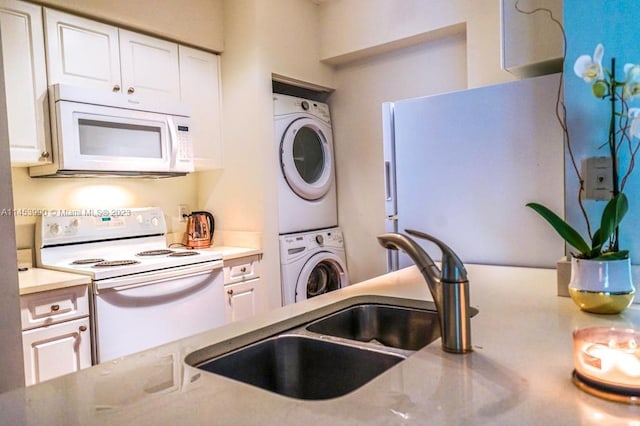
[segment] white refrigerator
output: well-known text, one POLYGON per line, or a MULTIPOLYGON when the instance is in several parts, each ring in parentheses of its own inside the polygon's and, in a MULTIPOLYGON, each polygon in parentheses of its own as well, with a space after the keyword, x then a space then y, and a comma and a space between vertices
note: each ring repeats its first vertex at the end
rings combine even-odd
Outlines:
MULTIPOLYGON (((560 75, 555 74, 480 88, 384 103, 382 108, 383 124, 386 218, 386 232, 402 232, 406 229, 415 229, 433 235, 455 250, 463 262, 502 265, 552 268, 564 254, 564 244, 547 223, 524 205, 533 201, 544 204, 563 217, 564 213, 564 146, 562 130, 556 118, 555 108, 560 75)), ((387 254, 388 270, 394 270, 411 264, 410 258, 390 249, 387 254)), ((417 240, 435 260, 440 260, 440 254, 431 243, 417 240)))

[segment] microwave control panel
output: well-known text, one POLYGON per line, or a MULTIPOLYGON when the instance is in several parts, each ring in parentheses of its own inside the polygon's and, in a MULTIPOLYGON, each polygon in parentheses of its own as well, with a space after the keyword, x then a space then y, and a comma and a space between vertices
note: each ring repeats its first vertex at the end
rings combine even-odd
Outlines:
POLYGON ((176 162, 185 162, 192 163, 194 155, 193 148, 193 142, 191 138, 190 129, 188 125, 184 124, 176 124, 177 149, 176 162))

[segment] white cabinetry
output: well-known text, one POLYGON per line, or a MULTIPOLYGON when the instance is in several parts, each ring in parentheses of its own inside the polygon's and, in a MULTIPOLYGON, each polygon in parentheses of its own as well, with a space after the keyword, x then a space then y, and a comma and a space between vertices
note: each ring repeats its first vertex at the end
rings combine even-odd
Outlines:
POLYGON ((49 85, 58 83, 84 87, 89 87, 125 93, 131 95, 153 96, 165 100, 179 100, 179 72, 177 44, 163 40, 124 30, 91 20, 45 8, 46 47, 47 49, 49 85))
POLYGON ((20 296, 23 337, 23 347, 26 385, 31 385, 91 366, 91 346, 88 297, 88 285, 83 285, 60 289, 20 296))
POLYGON ((267 297, 264 285, 261 281, 259 272, 260 264, 260 255, 254 255, 226 261, 224 267, 224 278, 226 298, 225 310, 227 323, 240 320, 251 317, 267 310, 267 297))
POLYGON ((151 96, 172 100, 180 100, 180 83, 178 53, 178 44, 120 29, 119 33, 121 70, 123 89, 129 94, 138 94, 144 97, 151 96))
POLYGON ((7 115, 9 141, 12 166, 26 166, 50 162, 50 145, 48 125, 47 83, 46 76, 44 38, 42 26, 42 10, 39 6, 16 0, 0 0, 0 32, 2 52, 2 59, 5 96, 2 102, 7 115))
POLYGON ((192 135, 194 146, 195 171, 222 168, 221 104, 220 87, 220 61, 218 55, 179 45, 180 84, 181 100, 191 107, 193 128, 192 135))
MULTIPOLYGON (((551 20, 547 12, 539 12, 532 14, 527 14, 520 12, 515 8, 516 0, 501 0, 502 26, 502 52, 503 68, 509 71, 518 77, 525 78, 562 71, 563 40, 561 31, 558 25, 551 20)), ((562 2, 557 0, 526 0, 519 3, 520 10, 532 11, 538 8, 545 8, 553 12, 553 17, 562 23, 562 2)))

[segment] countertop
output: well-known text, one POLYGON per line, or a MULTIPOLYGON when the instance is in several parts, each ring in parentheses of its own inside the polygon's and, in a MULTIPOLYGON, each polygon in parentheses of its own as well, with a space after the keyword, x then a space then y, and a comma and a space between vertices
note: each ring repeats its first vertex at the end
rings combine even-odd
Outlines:
POLYGON ((235 259, 249 256, 258 255, 262 254, 262 250, 254 248, 241 247, 229 246, 213 246, 205 250, 221 252, 223 256, 223 261, 226 260, 227 261, 235 259))
POLYGON ((422 349, 355 391, 339 398, 321 401, 302 401, 278 395, 193 368, 182 363, 185 355, 197 349, 234 338, 240 341, 245 334, 359 295, 379 295, 413 299, 430 300, 426 284, 414 266, 336 291, 153 349, 92 367, 54 380, 0 395, 0 411, 6 424, 79 424, 173 424, 254 424, 275 425, 324 424, 340 425, 367 424, 432 424, 447 425, 470 424, 511 425, 536 424, 571 425, 632 424, 640 418, 640 407, 606 401, 585 393, 572 384, 572 330, 581 327, 599 325, 640 328, 640 306, 634 305, 619 315, 608 316, 584 313, 568 298, 556 296, 556 270, 468 265, 472 306, 480 311, 471 321, 473 352, 465 355, 445 353, 440 348, 439 340, 422 349))
POLYGON ((81 285, 88 285, 91 281, 88 276, 52 270, 30 267, 27 271, 18 271, 19 285, 19 293, 21 296, 30 294, 40 292, 81 285))

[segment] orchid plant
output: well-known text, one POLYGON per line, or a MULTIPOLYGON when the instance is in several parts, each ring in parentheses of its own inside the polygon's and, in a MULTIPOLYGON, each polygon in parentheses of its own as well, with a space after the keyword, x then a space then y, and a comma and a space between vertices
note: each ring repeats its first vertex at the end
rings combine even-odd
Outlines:
POLYGON ((624 67, 624 80, 617 80, 615 58, 611 58, 611 68, 607 69, 602 64, 604 49, 603 44, 597 44, 593 56, 585 55, 578 57, 574 65, 574 73, 591 86, 593 95, 597 98, 610 101, 610 110, 608 139, 601 147, 607 147, 612 164, 612 178, 613 188, 611 198, 603 209, 599 228, 592 234, 589 218, 583 203, 584 179, 576 163, 566 124, 566 112, 562 103, 558 100, 559 110, 558 118, 563 129, 571 162, 580 184, 578 202, 586 223, 587 230, 591 243, 587 243, 579 233, 565 221, 546 207, 536 203, 526 204, 544 218, 568 244, 578 250, 573 256, 578 258, 600 260, 609 260, 628 259, 628 250, 619 250, 618 227, 628 210, 628 201, 623 191, 628 178, 634 169, 635 158, 640 148, 640 108, 630 108, 629 103, 640 94, 640 65, 627 63, 624 67), (624 150, 626 160, 625 169, 620 165, 621 154, 624 150))

